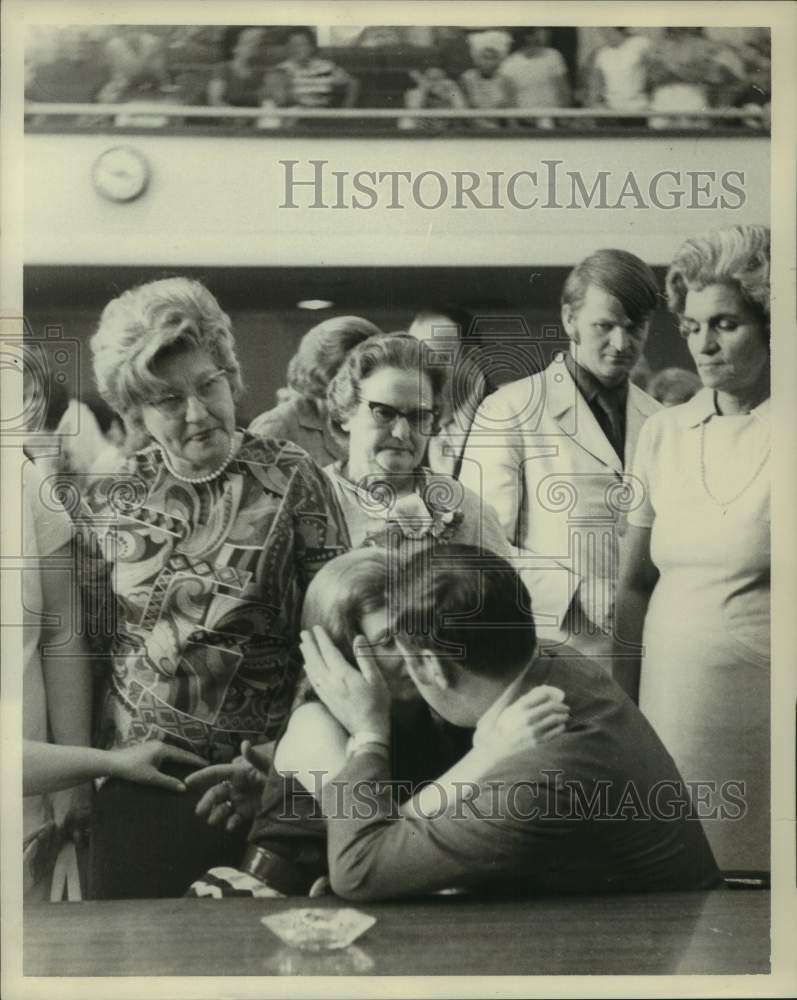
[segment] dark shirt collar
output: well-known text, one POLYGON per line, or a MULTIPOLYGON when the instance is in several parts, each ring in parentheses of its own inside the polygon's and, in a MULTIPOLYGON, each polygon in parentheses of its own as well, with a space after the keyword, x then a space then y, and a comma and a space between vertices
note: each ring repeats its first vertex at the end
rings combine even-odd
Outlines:
POLYGON ((589 405, 599 397, 621 409, 625 407, 628 395, 628 379, 624 380, 616 386, 608 387, 604 385, 589 371, 577 363, 569 351, 564 356, 565 364, 579 391, 589 405))

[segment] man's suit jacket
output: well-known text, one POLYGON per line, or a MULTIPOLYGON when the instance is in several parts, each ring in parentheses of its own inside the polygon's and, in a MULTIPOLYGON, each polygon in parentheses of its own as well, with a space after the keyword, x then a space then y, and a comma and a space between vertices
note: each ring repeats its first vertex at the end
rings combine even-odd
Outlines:
POLYGON ((703 829, 691 807, 689 791, 665 747, 641 712, 610 678, 585 657, 542 652, 517 694, 543 683, 563 689, 571 714, 564 733, 496 760, 478 781, 464 783, 472 795, 459 802, 444 781, 429 803, 398 818, 393 797, 389 764, 381 755, 366 752, 350 757, 342 771, 323 788, 322 805, 327 822, 329 873, 333 891, 349 899, 367 901, 423 894, 451 887, 518 893, 678 890, 705 889, 717 884, 719 873, 703 829))
POLYGON ((620 547, 628 509, 640 501, 638 492, 623 479, 624 467, 629 468, 640 430, 647 417, 658 411, 661 405, 631 383, 628 388, 624 461, 616 454, 560 355, 542 372, 504 386, 485 399, 472 425, 459 479, 494 508, 509 541, 518 547, 543 640, 546 626, 560 626, 577 590, 586 615, 601 629, 610 628, 620 547))

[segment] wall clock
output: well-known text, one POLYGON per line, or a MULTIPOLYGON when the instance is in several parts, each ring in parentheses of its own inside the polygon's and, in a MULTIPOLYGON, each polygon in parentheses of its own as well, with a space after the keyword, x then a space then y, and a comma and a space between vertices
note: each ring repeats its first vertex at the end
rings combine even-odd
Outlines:
POLYGON ((92 168, 92 180, 96 191, 103 197, 114 202, 128 202, 134 200, 143 194, 147 187, 150 176, 150 169, 145 157, 130 146, 116 146, 106 150, 97 157, 92 168))

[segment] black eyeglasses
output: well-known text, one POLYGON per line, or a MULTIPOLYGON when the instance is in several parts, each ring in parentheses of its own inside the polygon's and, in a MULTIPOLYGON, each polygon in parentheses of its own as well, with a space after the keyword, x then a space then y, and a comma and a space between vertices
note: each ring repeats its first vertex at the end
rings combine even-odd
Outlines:
POLYGON ((402 418, 406 420, 412 430, 425 434, 433 433, 439 412, 435 409, 421 408, 406 410, 402 410, 378 401, 365 400, 376 425, 382 427, 391 427, 398 419, 402 418))

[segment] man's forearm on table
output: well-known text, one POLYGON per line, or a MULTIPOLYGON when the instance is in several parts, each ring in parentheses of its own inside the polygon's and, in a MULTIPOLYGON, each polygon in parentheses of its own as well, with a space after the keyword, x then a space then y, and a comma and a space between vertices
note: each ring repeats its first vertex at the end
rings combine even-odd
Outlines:
POLYGON ((394 795, 395 788, 387 762, 379 754, 362 753, 351 759, 341 773, 323 788, 322 807, 327 823, 329 874, 333 890, 342 897, 362 901, 420 895, 471 881, 480 865, 473 851, 473 827, 464 814, 457 821, 438 802, 438 809, 424 814, 402 815, 394 795))

